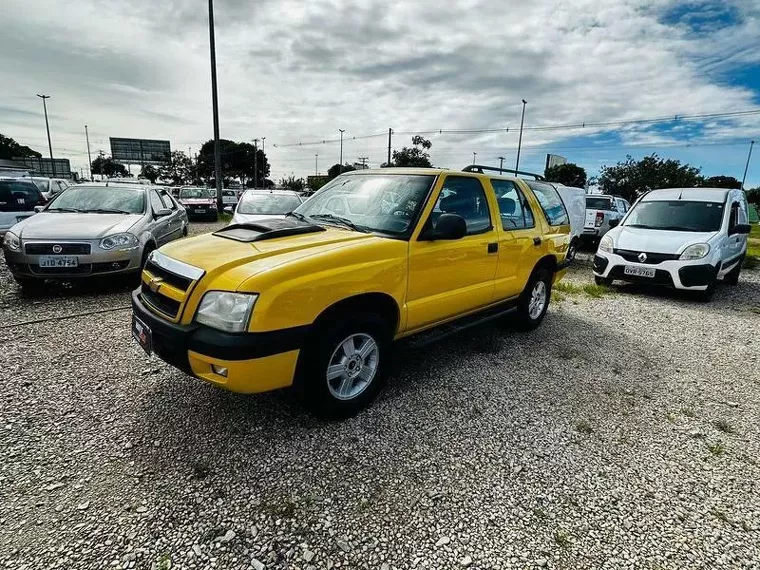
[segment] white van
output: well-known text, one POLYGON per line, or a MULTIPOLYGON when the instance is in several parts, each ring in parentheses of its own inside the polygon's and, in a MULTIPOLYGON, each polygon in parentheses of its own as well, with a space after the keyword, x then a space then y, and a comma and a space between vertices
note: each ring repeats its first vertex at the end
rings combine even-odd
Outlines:
POLYGON ((584 230, 584 225, 586 210, 586 194, 584 189, 575 187, 571 187, 556 183, 552 183, 560 195, 569 214, 571 230, 570 237, 571 239, 566 258, 570 260, 574 259, 576 253, 584 230))
POLYGON ((748 221, 748 207, 745 194, 740 190, 701 188, 657 189, 643 195, 634 205, 619 224, 613 222, 614 226, 601 240, 594 260, 593 271, 597 284, 609 285, 614 280, 650 283, 699 292, 702 298, 709 301, 719 278, 732 285, 737 284, 746 252, 750 227, 748 221))

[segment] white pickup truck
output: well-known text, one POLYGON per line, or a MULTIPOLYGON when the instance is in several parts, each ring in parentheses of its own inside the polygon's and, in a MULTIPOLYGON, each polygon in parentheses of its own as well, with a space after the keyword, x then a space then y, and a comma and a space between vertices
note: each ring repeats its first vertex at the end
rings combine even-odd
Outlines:
POLYGON ((583 231, 583 237, 585 241, 597 242, 616 224, 610 225, 611 220, 615 220, 619 222, 630 208, 630 204, 624 199, 619 197, 599 194, 600 195, 586 195, 586 206, 585 219, 583 231))

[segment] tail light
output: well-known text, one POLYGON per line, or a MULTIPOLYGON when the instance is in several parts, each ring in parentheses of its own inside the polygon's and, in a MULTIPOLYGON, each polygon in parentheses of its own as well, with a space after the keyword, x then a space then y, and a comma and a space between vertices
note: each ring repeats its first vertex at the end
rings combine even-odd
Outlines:
POLYGON ((596 227, 600 227, 603 223, 604 219, 604 215, 601 211, 596 213, 595 225, 596 227))

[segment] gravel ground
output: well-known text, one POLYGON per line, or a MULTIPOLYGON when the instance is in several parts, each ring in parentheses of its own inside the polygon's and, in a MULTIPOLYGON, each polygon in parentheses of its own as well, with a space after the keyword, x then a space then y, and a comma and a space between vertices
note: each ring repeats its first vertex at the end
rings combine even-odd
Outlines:
MULTIPOLYGON (((721 287, 710 305, 671 293, 623 285, 597 299, 583 293, 563 293, 538 331, 523 335, 500 323, 477 328, 425 349, 397 346, 391 384, 370 409, 344 422, 321 422, 302 412, 286 391, 250 397, 222 392, 145 356, 130 339, 128 310, 12 326, 25 321, 127 304, 127 289, 100 294, 70 289, 32 303, 22 297, 2 265, 0 323, 0 525, 0 568, 270 569, 359 568, 377 569, 510 568, 605 569, 760 568, 760 337, 760 272, 745 272, 738 288, 721 287)), ((590 270, 579 264, 567 278, 575 284, 591 283, 590 270)))

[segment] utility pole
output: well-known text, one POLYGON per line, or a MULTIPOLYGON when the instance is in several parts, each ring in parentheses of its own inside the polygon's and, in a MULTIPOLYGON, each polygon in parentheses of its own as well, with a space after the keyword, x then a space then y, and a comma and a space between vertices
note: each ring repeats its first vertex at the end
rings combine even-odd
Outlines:
POLYGON ((89 126, 85 125, 85 129, 88 155, 89 166, 90 182, 94 181, 93 175, 92 172, 92 161, 90 152, 90 148, 88 131, 88 127, 89 126))
POLYGON ((318 153, 316 153, 315 156, 315 176, 318 176, 318 153))
POLYGON ((473 152, 473 160, 472 164, 476 164, 476 160, 477 152, 473 152))
POLYGON ((387 160, 387 166, 391 167, 391 152, 392 128, 389 128, 388 133, 388 139, 387 160))
POLYGON ((744 185, 749 166, 752 153, 753 146, 755 141, 753 139, 750 144, 750 146, 747 160, 744 171, 743 177, 741 183, 741 189, 744 190, 744 185))
POLYGON ((345 131, 345 129, 338 129, 340 133, 340 147, 339 174, 342 174, 343 164, 343 134, 345 131))
POLYGON ((51 162, 51 166, 53 178, 56 176, 55 167, 53 156, 52 146, 50 132, 48 118, 46 106, 46 99, 50 98, 50 96, 46 95, 37 94, 38 97, 42 99, 44 111, 48 142, 49 144, 49 150, 51 162))
POLYGON ((211 80, 212 86, 212 105, 214 136, 214 168, 218 209, 220 212, 224 209, 222 187, 222 181, 223 177, 221 163, 221 155, 219 131, 217 84, 215 42, 213 6, 213 0, 209 0, 209 27, 210 49, 211 80))
POLYGON ((257 184, 258 180, 257 173, 258 168, 257 167, 257 154, 258 150, 257 145, 259 139, 255 138, 254 140, 253 138, 254 146, 254 189, 258 187, 257 184))
POLYGON ((521 148, 521 144, 523 132, 524 119, 525 115, 525 110, 527 102, 525 99, 522 99, 523 106, 522 110, 522 114, 520 128, 518 147, 517 154, 516 165, 515 170, 518 171, 519 169, 519 165, 521 148))
POLYGON ((500 168, 500 174, 502 174, 503 164, 505 157, 501 156, 498 156, 500 157, 496 157, 500 160, 500 165, 499 170, 500 168))

